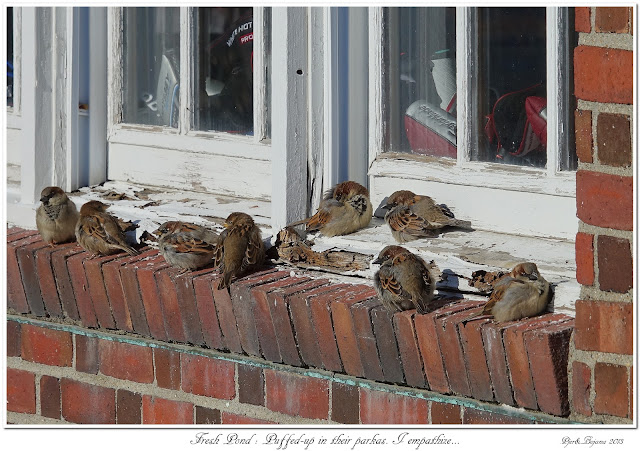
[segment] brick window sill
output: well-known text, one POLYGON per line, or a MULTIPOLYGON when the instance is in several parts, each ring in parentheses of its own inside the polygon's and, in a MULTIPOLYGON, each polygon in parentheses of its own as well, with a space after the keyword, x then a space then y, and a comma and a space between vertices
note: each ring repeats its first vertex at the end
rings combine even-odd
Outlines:
POLYGON ((119 255, 93 258, 74 243, 51 247, 42 242, 37 232, 11 228, 7 230, 8 304, 10 313, 70 320, 85 328, 115 329, 167 342, 181 343, 255 357, 295 367, 314 368, 380 382, 428 390, 446 395, 455 395, 562 416, 569 415, 567 368, 570 337, 574 326, 574 318, 556 313, 499 325, 487 319, 461 324, 463 320, 482 303, 468 299, 442 300, 442 307, 426 315, 410 311, 391 314, 382 307, 373 288, 365 284, 336 283, 312 272, 280 267, 269 268, 237 280, 228 292, 217 290, 218 272, 206 269, 179 276, 153 248, 143 248, 140 256, 119 255))

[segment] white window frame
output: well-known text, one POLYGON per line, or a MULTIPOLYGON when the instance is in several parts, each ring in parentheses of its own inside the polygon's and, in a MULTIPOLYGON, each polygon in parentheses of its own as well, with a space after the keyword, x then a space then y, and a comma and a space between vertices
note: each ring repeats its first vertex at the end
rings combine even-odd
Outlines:
MULTIPOLYGON (((382 8, 370 8, 369 35, 370 49, 369 96, 370 100, 369 117, 370 130, 369 153, 369 171, 372 201, 378 203, 401 186, 414 191, 431 195, 439 202, 448 204, 459 218, 473 218, 473 225, 479 229, 529 236, 551 237, 574 241, 578 226, 575 201, 575 171, 560 171, 559 149, 565 141, 568 131, 560 119, 557 103, 549 102, 547 122, 547 166, 542 169, 471 161, 471 147, 477 134, 477 106, 472 94, 477 91, 474 69, 476 65, 474 58, 477 53, 476 8, 456 7, 458 132, 456 160, 384 152, 384 133, 386 125, 383 121, 384 82, 383 33, 384 20, 382 8)), ((566 18, 567 8, 547 7, 547 97, 552 100, 564 93, 566 76, 561 63, 565 50, 567 31, 562 25, 566 18)))
MULTIPOLYGON (((271 141, 265 138, 266 86, 264 71, 254 70, 254 136, 237 136, 226 133, 201 131, 192 128, 191 114, 188 109, 194 102, 193 84, 192 50, 194 46, 194 9, 190 7, 180 7, 180 87, 188 85, 189 89, 180 89, 180 122, 177 128, 126 123, 122 122, 123 52, 123 7, 111 7, 108 12, 108 53, 109 57, 108 72, 109 99, 108 104, 108 180, 127 180, 146 185, 165 186, 180 189, 201 191, 267 200, 271 198, 271 141)), ((263 67, 263 58, 265 54, 264 25, 264 7, 254 7, 254 67, 263 67)))
MULTIPOLYGON (((14 56, 13 69, 14 76, 13 95, 14 102, 13 107, 7 107, 7 164, 21 165, 21 155, 20 148, 22 123, 21 104, 21 91, 22 50, 22 7, 13 7, 13 52, 14 56)), ((6 8, 4 14, 7 14, 6 8)))

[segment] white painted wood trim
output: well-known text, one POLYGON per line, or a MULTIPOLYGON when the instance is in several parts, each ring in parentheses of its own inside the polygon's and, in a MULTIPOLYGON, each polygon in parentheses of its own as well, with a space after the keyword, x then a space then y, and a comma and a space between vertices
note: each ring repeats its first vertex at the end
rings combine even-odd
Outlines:
POLYGON ((383 114, 383 87, 384 53, 384 42, 383 38, 385 23, 384 24, 383 9, 380 7, 369 7, 369 14, 369 125, 369 168, 370 170, 377 156, 384 151, 384 131, 386 127, 383 114))
POLYGON ((326 41, 324 56, 324 74, 325 78, 324 103, 324 120, 325 142, 323 160, 323 191, 338 183, 339 153, 339 118, 337 106, 338 102, 338 63, 337 59, 338 51, 338 8, 334 7, 325 8, 324 34, 326 41))
POLYGON ((558 78, 562 69, 561 65, 559 49, 560 43, 558 42, 559 36, 559 16, 557 7, 546 7, 546 14, 547 70, 547 100, 554 99, 554 108, 547 108, 547 160, 546 169, 549 176, 555 175, 560 170, 559 157, 559 114, 558 110, 561 106, 561 87, 558 78))
POLYGON ((13 108, 8 109, 9 114, 6 116, 20 116, 21 112, 21 89, 22 67, 22 7, 14 7, 13 12, 13 42, 14 60, 13 62, 14 86, 13 90, 14 102, 13 108))
POLYGON ((61 187, 66 191, 72 191, 79 188, 80 170, 80 155, 78 133, 79 81, 78 8, 70 7, 57 7, 56 12, 56 24, 57 36, 64 35, 64 48, 60 48, 62 54, 58 57, 64 67, 56 67, 56 74, 62 73, 62 81, 57 84, 61 87, 56 92, 56 102, 60 107, 62 126, 59 131, 62 135, 60 143, 61 147, 54 157, 56 164, 56 170, 54 174, 54 184, 61 187), (59 24, 57 18, 62 19, 59 24), (65 168, 60 171, 59 167, 65 168))
POLYGON ((327 54, 330 50, 329 46, 331 41, 330 36, 326 34, 327 23, 330 19, 330 8, 314 8, 309 9, 309 102, 308 127, 309 131, 308 160, 308 177, 307 186, 309 202, 307 206, 306 215, 311 216, 318 206, 322 198, 325 163, 324 158, 327 151, 327 146, 330 141, 327 131, 331 129, 330 124, 327 124, 327 115, 326 94, 330 89, 328 82, 330 78, 327 72, 327 54))
POLYGON ((89 23, 91 46, 89 57, 89 78, 90 82, 89 91, 89 149, 85 156, 88 160, 88 170, 87 179, 90 186, 106 181, 107 171, 107 131, 108 87, 107 76, 109 68, 108 59, 108 27, 107 23, 108 7, 90 7, 89 12, 89 23))
POLYGON ((191 130, 193 114, 188 110, 188 106, 193 104, 195 83, 191 82, 193 74, 194 55, 197 51, 194 42, 194 9, 187 7, 179 7, 180 19, 180 64, 178 81, 179 85, 179 115, 178 132, 181 134, 186 134, 191 130))
POLYGON ((456 7, 456 82, 457 116, 457 165, 462 166, 469 162, 473 147, 477 145, 477 135, 478 131, 477 120, 477 83, 477 16, 474 8, 466 7, 456 7))
POLYGON ((51 118, 53 111, 51 67, 53 57, 51 49, 52 25, 52 8, 24 7, 22 21, 22 66, 34 69, 22 72, 22 112, 23 124, 30 124, 22 129, 22 141, 23 147, 21 165, 21 203, 31 205, 39 200, 41 189, 52 183, 53 178, 52 174, 53 162, 52 147, 53 131, 51 127, 51 118))
POLYGON ((308 144, 308 55, 308 9, 301 7, 273 7, 272 12, 272 48, 278 50, 273 52, 272 103, 274 114, 278 119, 272 123, 272 226, 274 230, 279 230, 287 224, 304 217, 307 209, 307 153, 304 149, 308 144))
POLYGON ((107 131, 109 140, 115 132, 116 128, 122 121, 123 116, 122 105, 123 79, 123 11, 122 7, 109 7, 107 14, 107 27, 108 31, 107 50, 108 57, 107 64, 107 131))
POLYGON ((268 105, 266 104, 267 92, 267 88, 266 84, 267 78, 266 72, 267 68, 266 60, 267 42, 265 38, 265 32, 268 31, 266 24, 266 13, 264 7, 254 7, 253 12, 253 116, 254 140, 261 141, 267 138, 266 118, 268 105))

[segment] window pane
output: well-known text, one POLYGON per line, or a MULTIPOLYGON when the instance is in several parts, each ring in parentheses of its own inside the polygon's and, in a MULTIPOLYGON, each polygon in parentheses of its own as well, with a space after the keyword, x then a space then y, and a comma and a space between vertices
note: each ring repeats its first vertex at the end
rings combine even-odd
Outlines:
POLYGON ((196 105, 195 128, 199 130, 209 130, 249 135, 253 134, 253 7, 218 7, 214 8, 197 8, 197 26, 198 60, 195 66, 196 81, 195 100, 196 105))
POLYGON ((456 49, 455 8, 432 7, 424 8, 385 8, 388 33, 385 37, 386 42, 385 67, 386 78, 385 83, 386 101, 385 112, 387 129, 387 150, 456 158, 456 49))
POLYGON ((124 8, 124 58, 123 121, 129 123, 177 127, 179 118, 180 30, 180 17, 179 8, 124 8))
POLYGON ((478 15, 479 42, 478 77, 479 110, 484 132, 472 154, 472 159, 477 160, 540 167, 545 167, 547 158, 546 145, 546 8, 479 8, 478 15))
POLYGON ((7 11, 7 94, 7 106, 12 108, 14 104, 13 99, 13 88, 14 84, 13 71, 14 73, 13 65, 14 61, 13 52, 13 8, 8 6, 7 11))

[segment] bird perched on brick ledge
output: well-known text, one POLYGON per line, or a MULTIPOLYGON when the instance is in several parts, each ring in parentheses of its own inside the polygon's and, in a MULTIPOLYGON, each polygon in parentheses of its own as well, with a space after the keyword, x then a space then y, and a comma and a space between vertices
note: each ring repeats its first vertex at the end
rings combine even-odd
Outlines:
POLYGON ((110 255, 120 251, 124 251, 131 255, 139 255, 138 251, 126 243, 124 233, 119 224, 117 218, 106 212, 108 206, 97 200, 86 202, 80 209, 80 216, 77 224, 75 230, 77 240, 80 245, 94 256, 99 255, 110 255))
POLYGON ((443 227, 457 227, 472 230, 470 221, 456 219, 448 208, 442 205, 437 205, 430 196, 417 195, 407 190, 401 190, 393 193, 388 199, 385 208, 389 210, 385 215, 385 220, 391 229, 393 237, 399 242, 405 242, 425 237, 437 237, 443 227))
POLYGON ((289 224, 291 226, 305 224, 307 232, 319 231, 327 237, 349 234, 367 226, 370 222, 373 214, 373 209, 369 197, 369 192, 365 187, 355 181, 346 181, 336 185, 326 193, 315 214, 309 218, 289 224))
POLYGON ((264 261, 266 253, 260 230, 250 215, 240 212, 234 212, 227 217, 224 225, 225 229, 220 236, 215 248, 214 259, 214 266, 219 267, 223 276, 218 285, 218 289, 228 288, 232 279, 260 266, 264 261))
POLYGON ((213 263, 213 259, 215 252, 215 247, 218 237, 216 233, 202 226, 190 223, 178 221, 169 221, 164 223, 154 232, 158 237, 158 241, 159 251, 168 263, 181 269, 183 272, 200 268, 213 263))
POLYGON ((497 282, 488 301, 484 306, 482 311, 474 314, 467 318, 464 323, 474 318, 484 315, 492 315, 496 322, 512 321, 540 314, 545 310, 552 296, 552 291, 549 283, 540 275, 536 263, 526 262, 515 266, 512 271, 497 282))
POLYGON ((75 205, 61 188, 54 186, 50 186, 42 190, 40 199, 41 203, 36 212, 36 226, 43 240, 51 246, 55 244, 62 243, 75 240, 75 227, 79 217, 77 209, 75 205))
POLYGON ((382 265, 374 276, 374 286, 384 306, 391 311, 401 311, 415 308, 420 313, 426 313, 429 309, 429 303, 434 299, 435 281, 429 266, 419 257, 403 247, 392 245, 384 248, 373 263, 382 265))

